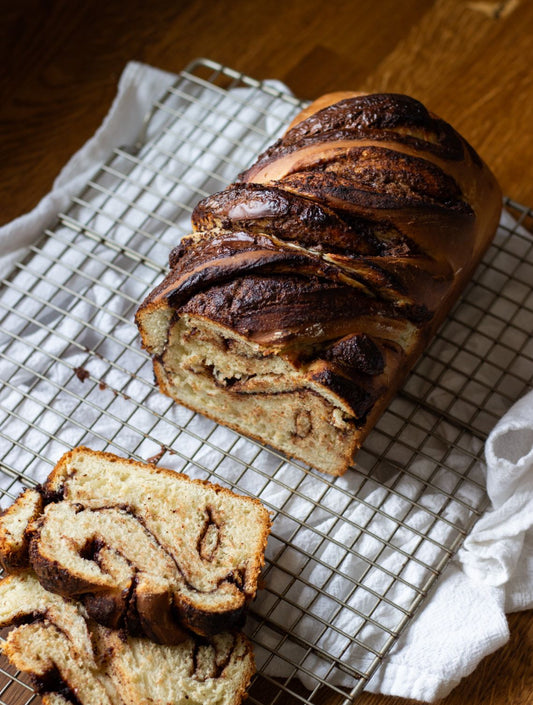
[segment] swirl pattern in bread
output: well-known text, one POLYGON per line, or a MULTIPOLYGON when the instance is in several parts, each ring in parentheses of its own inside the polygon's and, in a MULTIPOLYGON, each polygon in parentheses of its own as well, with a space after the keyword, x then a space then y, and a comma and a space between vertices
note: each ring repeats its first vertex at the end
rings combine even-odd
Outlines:
POLYGON ((80 599, 91 618, 109 628, 121 628, 135 636, 145 636, 159 643, 174 644, 184 640, 190 631, 203 637, 242 626, 249 602, 255 597, 270 525, 269 513, 258 500, 241 496, 217 485, 189 478, 169 470, 81 447, 63 455, 42 488, 25 490, 0 519, 0 563, 10 572, 31 566, 44 587, 54 593, 80 599))
POLYGON ((255 669, 252 646, 243 634, 224 633, 202 640, 189 636, 178 645, 162 645, 103 627, 90 619, 82 605, 46 591, 30 570, 0 580, 0 628, 14 626, 3 643, 2 650, 13 666, 29 676, 35 687, 43 696, 43 705, 145 705, 149 703, 164 703, 168 705, 238 705, 242 700, 255 669))

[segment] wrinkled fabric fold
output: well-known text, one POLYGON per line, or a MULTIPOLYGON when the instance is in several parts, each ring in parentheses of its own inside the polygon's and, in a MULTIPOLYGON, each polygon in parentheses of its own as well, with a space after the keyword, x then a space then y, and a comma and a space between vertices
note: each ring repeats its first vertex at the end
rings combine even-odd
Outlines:
POLYGON ((466 539, 458 557, 466 574, 474 580, 485 584, 505 586, 511 582, 523 557, 525 536, 533 529, 533 392, 530 392, 516 403, 490 433, 485 448, 487 467, 487 489, 492 505, 476 525, 475 529, 466 539))

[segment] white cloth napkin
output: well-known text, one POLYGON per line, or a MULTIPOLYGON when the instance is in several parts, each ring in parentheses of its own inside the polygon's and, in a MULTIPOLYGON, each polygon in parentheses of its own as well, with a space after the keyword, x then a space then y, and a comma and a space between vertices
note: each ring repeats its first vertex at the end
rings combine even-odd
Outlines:
POLYGON ((385 665, 369 683, 369 689, 375 692, 394 693, 423 700, 433 700, 443 697, 465 676, 472 672, 483 657, 505 644, 509 637, 505 613, 533 608, 533 392, 529 392, 511 408, 490 433, 485 448, 487 467, 487 487, 492 506, 477 523, 453 561, 438 583, 435 591, 411 626, 392 650, 385 665))
MULTIPOLYGON (((367 687, 370 691, 430 701, 443 697, 488 654, 503 645, 509 637, 505 612, 533 607, 533 392, 516 404, 491 433, 486 446, 487 466, 487 487, 493 507, 480 520, 438 582, 435 589, 416 618, 395 645, 367 687)), ((174 80, 174 76, 138 63, 129 63, 120 79, 117 96, 104 122, 92 139, 69 161, 56 180, 52 190, 33 211, 0 228, 0 260, 4 272, 55 218, 114 147, 133 142, 141 129, 144 117, 151 104, 174 80)), ((310 673, 324 675, 328 667, 319 660, 310 658, 305 664, 310 673)), ((283 675, 284 665, 274 662, 266 668, 275 676, 283 675)), ((338 482, 351 492, 356 481, 349 474, 338 482)), ((315 635, 312 630, 306 633, 306 622, 301 621, 302 637, 314 644, 315 635)), ((344 585, 331 583, 330 589, 342 600, 344 585)), ((342 643, 319 644, 332 653, 343 648, 342 643)), ((327 562, 328 544, 320 547, 322 561, 327 562)), ((348 540, 341 532, 335 538, 338 547, 348 540)), ((353 625, 342 624, 342 614, 338 619, 339 626, 349 632, 353 625)), ((310 676, 302 679, 310 688, 317 684, 310 676)), ((348 563, 342 570, 357 571, 357 565, 348 563)), ((296 501, 291 509, 297 514, 302 509, 296 501)), ((331 556, 331 562, 340 561, 339 556, 331 556)), ((370 552, 375 548, 368 544, 364 549, 370 552)), ((340 684, 353 685, 348 678, 340 684)), ((344 517, 352 510, 347 506, 344 517)), ((287 665, 286 675, 293 670, 287 665)), ((279 529, 283 533, 283 517, 279 529)))

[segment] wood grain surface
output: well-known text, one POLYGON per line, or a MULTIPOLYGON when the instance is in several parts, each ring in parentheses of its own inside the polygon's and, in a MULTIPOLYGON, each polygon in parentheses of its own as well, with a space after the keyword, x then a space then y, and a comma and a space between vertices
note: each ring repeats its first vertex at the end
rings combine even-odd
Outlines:
MULTIPOLYGON (((316 0, 225 0, 121 1, 19 0, 15 3, 2 2, 0 56, 0 223, 7 222, 32 208, 50 188, 63 163, 93 134, 110 107, 120 74, 129 60, 139 60, 176 73, 198 56, 206 56, 259 79, 276 78, 286 82, 297 96, 312 99, 323 92, 342 89, 408 92, 453 124, 468 139, 492 167, 508 196, 533 206, 533 3, 529 0, 476 1, 442 0, 354 0, 347 2, 316 0)), ((510 616, 510 644, 487 658, 441 704, 446 705, 525 705, 533 702, 533 620, 531 611, 510 616)), ((364 693, 357 702, 363 705, 399 705, 415 702, 364 693)), ((332 705, 341 701, 325 694, 323 704, 332 705)))

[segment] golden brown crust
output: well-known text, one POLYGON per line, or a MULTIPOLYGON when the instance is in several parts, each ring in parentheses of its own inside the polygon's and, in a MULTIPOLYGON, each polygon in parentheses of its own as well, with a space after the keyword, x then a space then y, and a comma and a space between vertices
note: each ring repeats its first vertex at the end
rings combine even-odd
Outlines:
MULTIPOLYGON (((235 497, 235 493, 227 488, 207 480, 191 478, 182 473, 147 462, 142 462, 118 456, 113 453, 91 449, 84 446, 78 446, 62 456, 43 485, 45 497, 48 494, 55 495, 63 491, 63 480, 68 477, 68 467, 81 455, 93 456, 109 463, 116 463, 125 464, 133 468, 146 468, 151 473, 160 474, 172 479, 206 488, 230 497, 235 497)), ((254 505, 261 511, 265 511, 263 505, 258 498, 247 497, 246 501, 254 505)))

